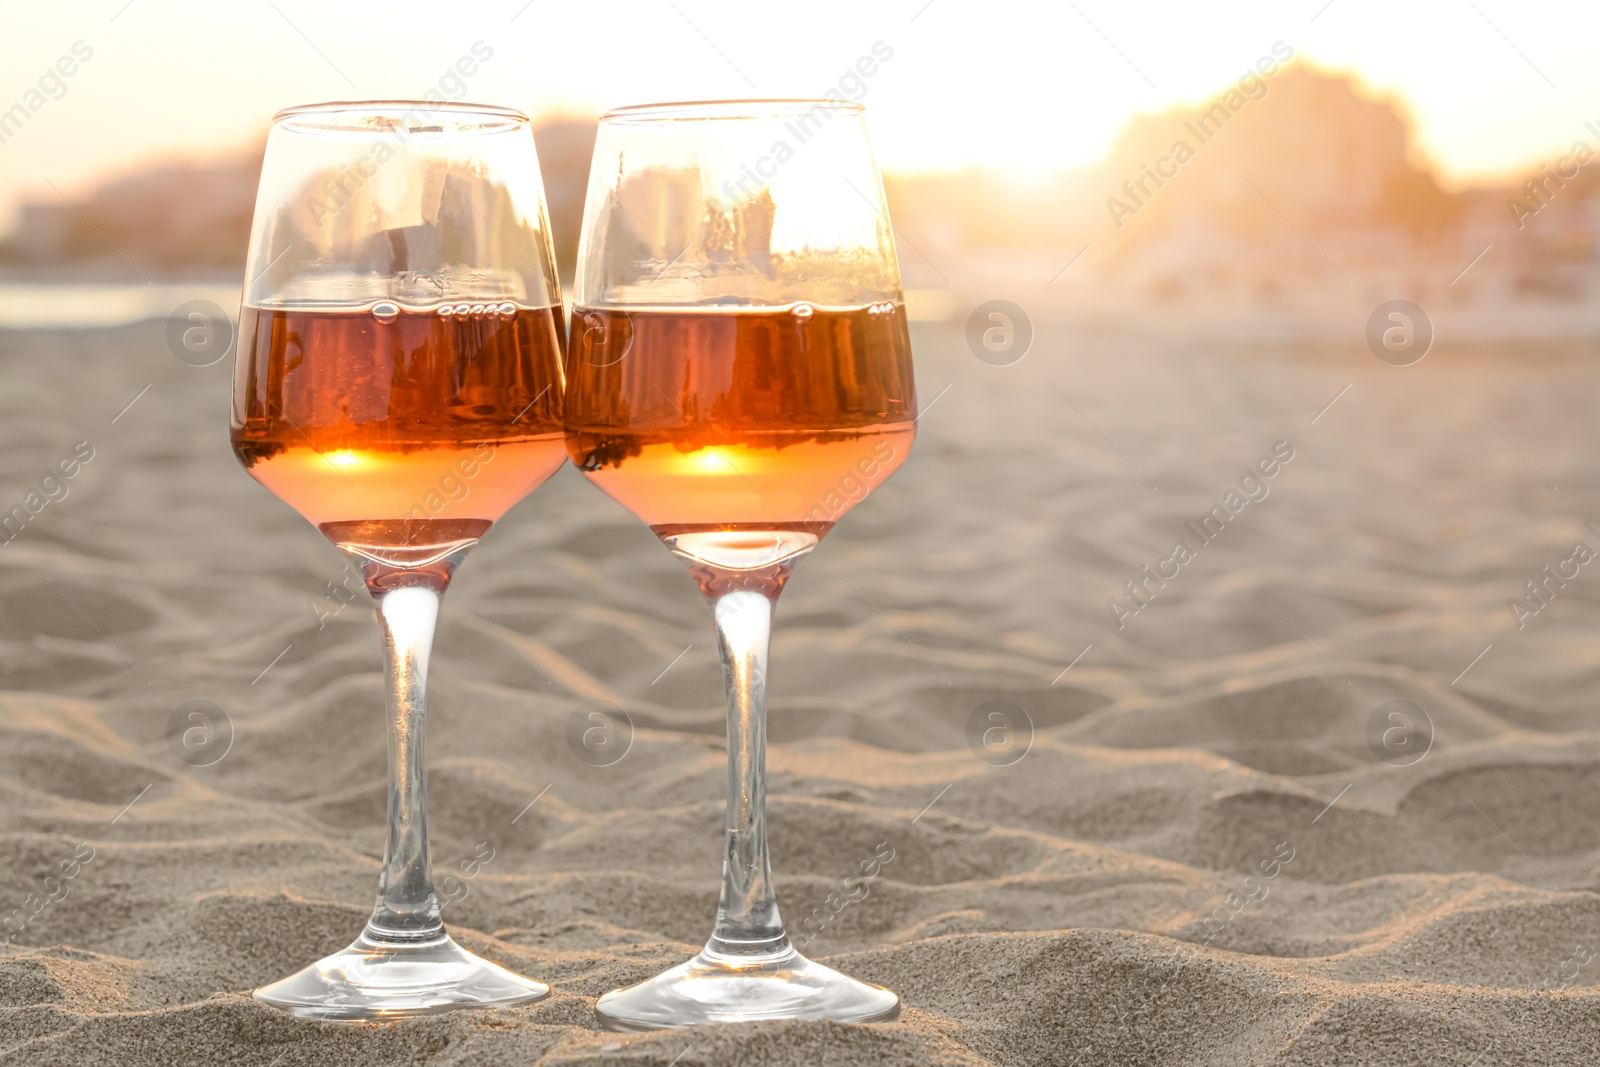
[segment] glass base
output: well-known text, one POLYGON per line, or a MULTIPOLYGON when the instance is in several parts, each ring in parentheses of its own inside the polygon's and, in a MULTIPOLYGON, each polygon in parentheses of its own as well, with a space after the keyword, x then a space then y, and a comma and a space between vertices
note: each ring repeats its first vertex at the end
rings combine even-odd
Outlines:
POLYGON ((678 1028, 702 1024, 777 1019, 827 1020, 848 1023, 891 1021, 899 1016, 900 1000, 892 991, 856 980, 805 958, 791 948, 782 955, 751 961, 703 953, 640 984, 606 993, 595 1006, 600 1023, 611 1030, 638 1031, 678 1028))
POLYGON ((446 934, 429 941, 405 944, 375 942, 364 934, 348 948, 327 957, 286 978, 253 992, 256 1000, 300 1017, 323 1020, 382 1020, 468 1008, 505 1007, 547 997, 550 987, 502 968, 461 948, 446 934))

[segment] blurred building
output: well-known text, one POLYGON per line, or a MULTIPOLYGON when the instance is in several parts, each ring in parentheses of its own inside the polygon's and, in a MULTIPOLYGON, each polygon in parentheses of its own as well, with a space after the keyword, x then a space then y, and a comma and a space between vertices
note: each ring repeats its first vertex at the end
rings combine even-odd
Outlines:
MULTIPOLYGON (((263 151, 259 148, 235 158, 211 163, 163 164, 116 178, 68 204, 59 199, 23 204, 17 228, 0 243, 0 266, 21 274, 34 267, 70 268, 137 281, 123 254, 150 278, 203 274, 237 276, 243 269, 263 151)), ((536 131, 558 261, 565 277, 572 273, 595 133, 594 122, 575 121, 551 123, 536 131)))
MULTIPOLYGON (((1575 300, 1600 291, 1600 258, 1596 238, 1600 207, 1600 158, 1551 193, 1536 215, 1519 220, 1508 205, 1522 191, 1510 186, 1447 191, 1417 151, 1406 114, 1395 100, 1370 96, 1347 77, 1292 65, 1240 92, 1237 87, 1196 108, 1138 117, 1126 127, 1102 162, 1032 186, 985 172, 893 178, 888 183, 897 228, 947 273, 951 264, 982 262, 991 273, 1008 256, 1036 271, 1030 252, 1050 251, 1059 265, 1086 248, 1092 252, 1075 270, 1113 287, 1158 298, 1221 292, 1269 296, 1343 280, 1365 292, 1406 292, 1415 299, 1447 290, 1454 301, 1474 291, 1511 297, 1575 300), (1487 248, 1491 249, 1454 288, 1450 283, 1487 248)), ((929 273, 902 249, 902 265, 912 276, 929 273)), ((1577 129, 1597 152, 1600 139, 1577 129)))

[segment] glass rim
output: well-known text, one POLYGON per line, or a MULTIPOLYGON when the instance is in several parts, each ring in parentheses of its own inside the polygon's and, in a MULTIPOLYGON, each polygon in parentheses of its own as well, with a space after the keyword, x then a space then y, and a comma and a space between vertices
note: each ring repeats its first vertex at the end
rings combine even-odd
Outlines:
POLYGON ((865 106, 855 100, 825 98, 749 98, 663 102, 628 105, 610 109, 600 116, 600 122, 649 122, 747 120, 788 117, 808 114, 818 109, 834 112, 858 115, 865 114, 865 106))
POLYGON ((412 112, 434 113, 444 112, 456 115, 472 115, 530 125, 533 120, 524 112, 501 105, 481 104, 464 101, 430 101, 415 99, 379 99, 375 100, 339 100, 296 105, 282 109, 273 115, 271 122, 275 127, 290 120, 320 115, 357 114, 367 113, 373 115, 391 114, 399 119, 412 112))

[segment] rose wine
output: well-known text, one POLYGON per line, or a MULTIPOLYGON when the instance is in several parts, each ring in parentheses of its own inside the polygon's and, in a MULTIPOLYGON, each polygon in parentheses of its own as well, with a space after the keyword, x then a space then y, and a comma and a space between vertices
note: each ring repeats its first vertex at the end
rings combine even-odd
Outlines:
POLYGON ((808 304, 755 308, 575 309, 567 365, 566 430, 570 456, 587 477, 681 551, 747 552, 757 561, 786 546, 813 545, 841 516, 905 461, 914 436, 915 398, 909 337, 903 304, 886 302, 863 307, 827 308, 808 304))
POLYGON ((566 458, 562 429, 562 317, 560 308, 526 308, 507 303, 408 309, 382 302, 366 309, 243 309, 232 437, 235 453, 250 474, 342 546, 416 556, 477 538, 508 509, 552 474, 566 458))

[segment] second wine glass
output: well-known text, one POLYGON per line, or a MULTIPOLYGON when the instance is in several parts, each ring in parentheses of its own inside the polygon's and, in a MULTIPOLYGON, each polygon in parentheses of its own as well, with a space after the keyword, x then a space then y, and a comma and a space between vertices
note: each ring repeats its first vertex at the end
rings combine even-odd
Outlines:
POLYGON ((583 223, 568 357, 567 433, 572 458, 589 479, 644 521, 690 570, 712 611, 727 689, 729 751, 723 883, 714 930, 700 954, 646 982, 601 996, 596 1013, 611 1028, 644 1029, 755 1019, 796 1018, 862 1022, 894 1018, 899 998, 802 956, 787 936, 772 884, 766 830, 765 731, 768 641, 775 603, 794 567, 843 515, 903 463, 914 437, 915 398, 909 336, 883 191, 858 105, 828 99, 651 105, 613 110, 600 123, 583 223))

